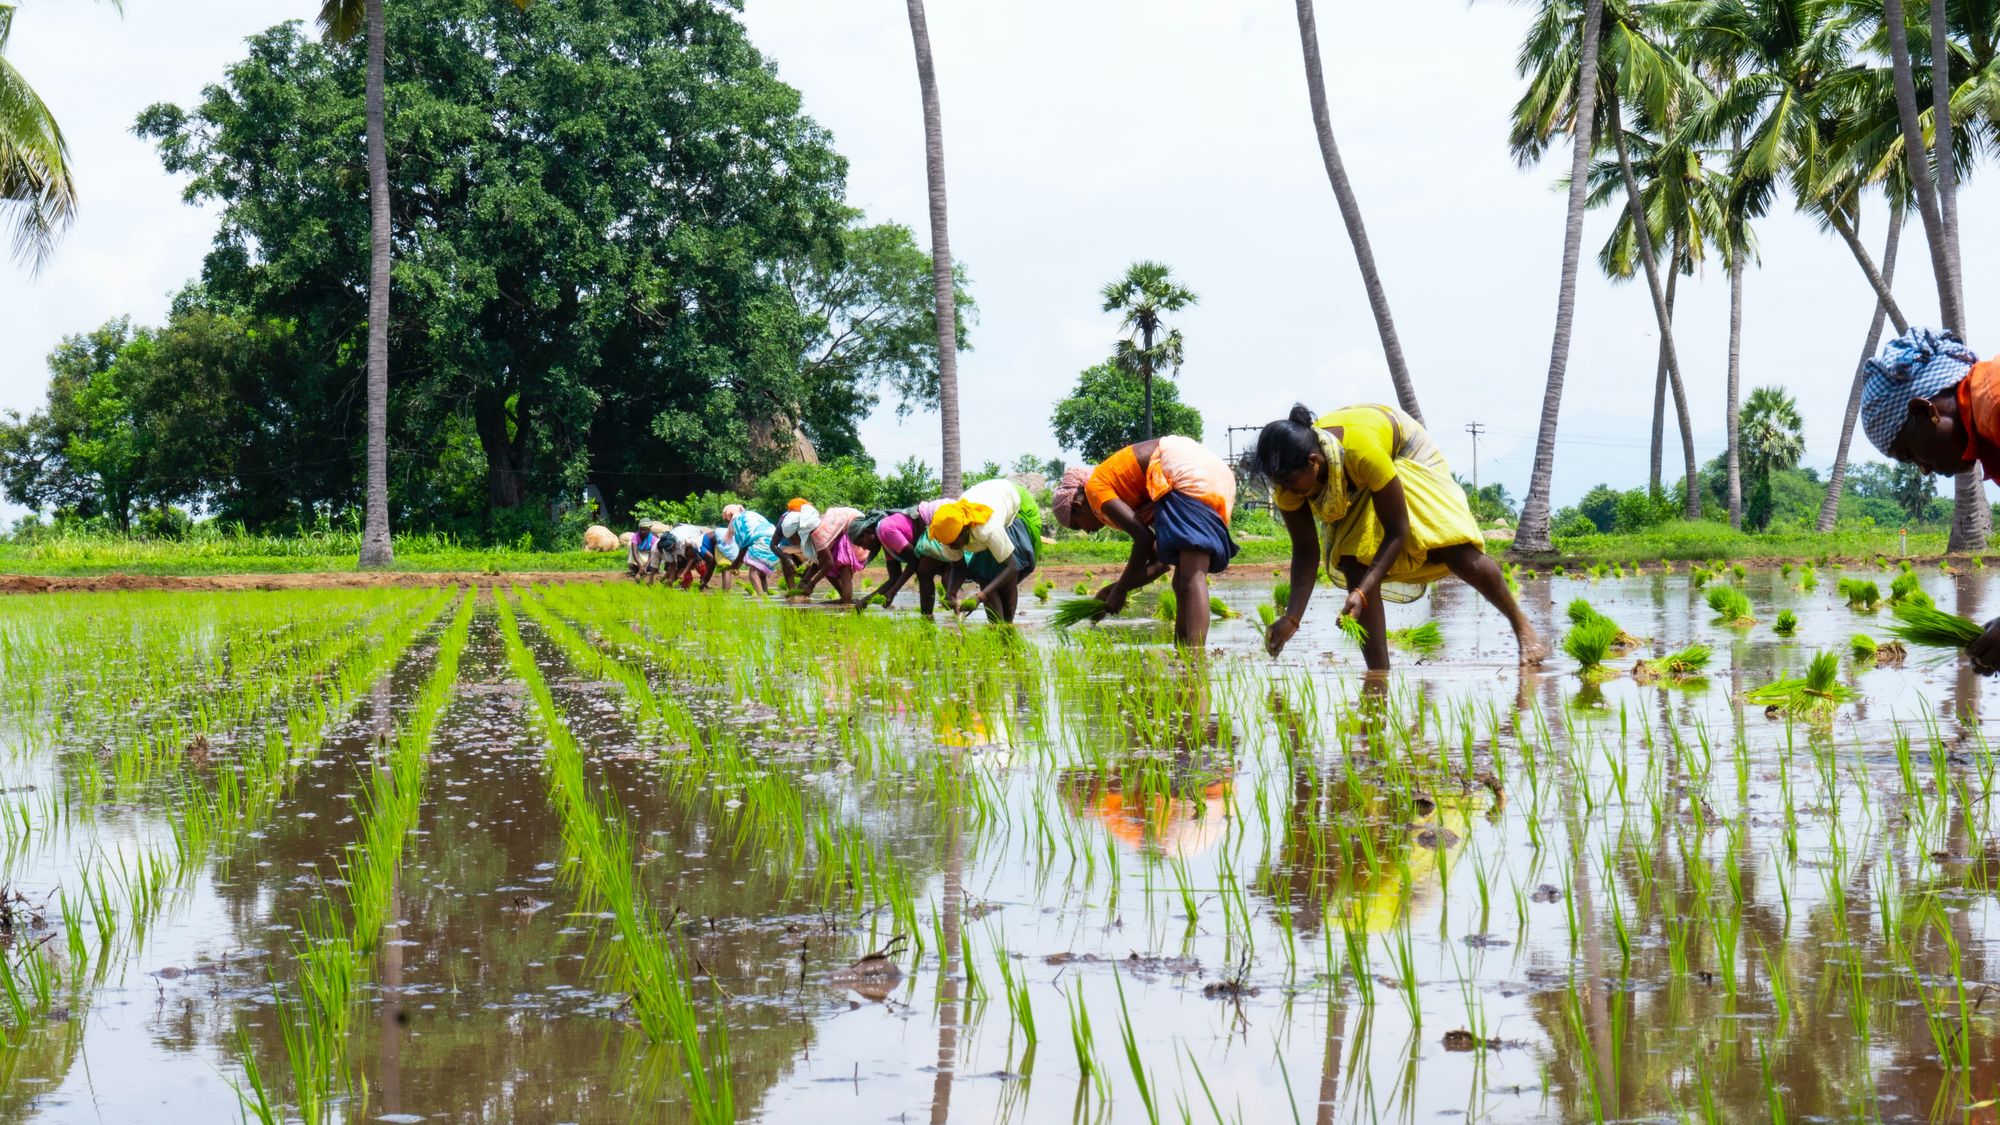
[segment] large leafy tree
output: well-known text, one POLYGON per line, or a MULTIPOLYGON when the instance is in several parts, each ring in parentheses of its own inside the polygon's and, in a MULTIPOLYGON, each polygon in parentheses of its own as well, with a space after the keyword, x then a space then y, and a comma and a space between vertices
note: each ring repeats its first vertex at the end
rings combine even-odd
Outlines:
MULTIPOLYGON (((397 303, 388 325, 392 366, 406 373, 391 389, 391 444, 412 451, 408 473, 417 480, 460 420, 476 440, 493 509, 521 509, 595 485, 612 511, 629 510, 636 498, 731 485, 788 452, 798 428, 836 430, 838 421, 805 418, 814 398, 802 355, 825 325, 802 309, 785 283, 785 262, 840 261, 849 214, 841 204, 844 164, 725 7, 689 0, 534 5, 524 13, 499 0, 398 0, 384 10, 387 51, 400 64, 385 123, 390 151, 417 154, 390 167, 397 303)), ((359 60, 283 25, 253 39, 249 55, 193 109, 155 105, 141 117, 140 132, 157 139, 168 169, 191 174, 188 197, 221 203, 221 228, 204 268, 204 302, 294 324, 314 368, 278 373, 271 389, 281 405, 296 395, 320 410, 324 459, 351 457, 360 437, 348 404, 363 351, 353 325, 368 289, 367 196, 347 141, 365 128, 365 76, 359 60)))
POLYGON ((1119 313, 1126 336, 1117 343, 1113 361, 1138 378, 1142 389, 1142 437, 1157 437, 1153 408, 1155 376, 1160 373, 1176 374, 1184 358, 1184 339, 1179 329, 1168 324, 1165 317, 1198 303, 1196 294, 1173 278, 1170 266, 1154 261, 1133 262, 1124 275, 1108 284, 1102 289, 1103 311, 1119 313))
POLYGON ((1163 383, 1149 401, 1143 381, 1127 366, 1109 361, 1082 371, 1071 395, 1057 403, 1052 416, 1053 432, 1062 447, 1078 452, 1086 461, 1100 461, 1123 447, 1154 437, 1153 421, 1163 432, 1201 439, 1204 425, 1198 410, 1180 403, 1176 384, 1163 383))
POLYGON ((134 339, 130 323, 120 318, 88 333, 65 337, 48 359, 50 378, 47 407, 25 418, 10 410, 0 425, 0 484, 9 500, 38 509, 48 508, 79 518, 102 518, 121 531, 129 529, 132 512, 143 491, 143 439, 131 408, 133 376, 119 364, 120 354, 134 339))

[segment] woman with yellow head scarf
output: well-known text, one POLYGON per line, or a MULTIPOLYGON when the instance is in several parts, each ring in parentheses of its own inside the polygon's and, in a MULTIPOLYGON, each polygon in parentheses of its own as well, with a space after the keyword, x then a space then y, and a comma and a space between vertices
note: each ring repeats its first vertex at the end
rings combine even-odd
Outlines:
POLYGON ((1034 571, 1040 536, 1040 511, 1025 489, 1001 477, 972 485, 959 499, 940 504, 932 514, 925 534, 918 544, 918 555, 954 565, 946 584, 947 601, 955 603, 958 590, 967 579, 982 583, 977 600, 1011 624, 1018 607, 1018 583, 1034 571))
POLYGON ((1356 617, 1368 632, 1363 652, 1370 670, 1387 670, 1388 660, 1382 601, 1410 602, 1424 595, 1430 583, 1452 574, 1469 584, 1506 617, 1516 635, 1521 665, 1538 664, 1548 652, 1507 588, 1503 573, 1483 551, 1483 536, 1440 451, 1419 422, 1401 410, 1383 404, 1344 408, 1316 419, 1305 406, 1295 406, 1289 417, 1263 427, 1253 457, 1257 470, 1271 482, 1273 502, 1282 515, 1293 544, 1290 604, 1267 633, 1267 649, 1275 656, 1298 630, 1322 565, 1333 584, 1349 590, 1342 614, 1356 617))

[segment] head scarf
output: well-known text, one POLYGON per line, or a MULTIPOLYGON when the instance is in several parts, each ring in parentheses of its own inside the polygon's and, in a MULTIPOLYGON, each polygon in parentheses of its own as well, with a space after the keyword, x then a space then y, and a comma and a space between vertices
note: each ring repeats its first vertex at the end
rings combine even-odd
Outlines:
POLYGON ((1086 502, 1085 489, 1092 471, 1090 465, 1067 468, 1053 491, 1053 513, 1057 522, 1065 527, 1076 528, 1073 518, 1078 502, 1086 502))
POLYGON ((1905 423, 1912 401, 1929 398, 1957 385, 1979 359, 1953 333, 1913 327, 1884 346, 1878 354, 1864 363, 1864 381, 1861 411, 1864 429, 1872 445, 1885 454, 1905 423))
POLYGON ((802 507, 789 510, 781 519, 779 527, 781 537, 790 540, 803 539, 819 526, 822 520, 821 514, 809 504, 802 507))
POLYGON ((967 528, 984 522, 993 515, 993 509, 984 504, 960 499, 941 504, 932 515, 929 525, 929 535, 940 543, 946 545, 954 545, 967 528))
POLYGON ((739 503, 726 505, 722 510, 722 514, 725 520, 732 520, 744 511, 744 506, 739 503))
POLYGON ((808 501, 803 498, 795 497, 788 502, 787 509, 788 512, 796 512, 800 510, 811 506, 808 501))

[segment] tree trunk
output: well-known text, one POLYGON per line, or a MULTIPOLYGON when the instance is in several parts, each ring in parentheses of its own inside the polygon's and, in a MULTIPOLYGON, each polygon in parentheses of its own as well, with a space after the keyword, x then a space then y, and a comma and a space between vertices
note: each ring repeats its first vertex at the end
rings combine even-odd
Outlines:
POLYGON ((1142 329, 1142 347, 1141 371, 1143 378, 1143 432, 1146 440, 1152 440, 1157 437, 1155 430, 1153 415, 1153 329, 1149 324, 1142 329))
POLYGON ((954 274, 948 236, 947 205, 941 115, 923 0, 907 0, 923 107, 935 309, 937 323, 941 429, 941 473, 944 496, 955 499, 962 490, 960 425, 956 357, 956 323, 954 274))
MULTIPOLYGON (((1650 457, 1649 494, 1655 498, 1663 494, 1662 474, 1663 468, 1665 411, 1668 386, 1668 375, 1665 346, 1663 342, 1657 353, 1654 406, 1652 422, 1650 457)), ((1677 235, 1666 288, 1666 299, 1670 318, 1676 302, 1680 252, 1677 235)))
MULTIPOLYGON (((1909 330, 1909 324, 1893 295, 1892 277, 1884 277, 1861 243, 1853 227, 1837 209, 1828 213, 1833 226, 1846 243, 1876 293, 1879 305, 1900 334, 1909 330)), ((1899 228, 1903 220, 1898 213, 1893 220, 1899 228)))
MULTIPOLYGON (((1877 350, 1887 314, 1887 306, 1878 299, 1875 311, 1851 388, 1835 458, 1817 522, 1817 530, 1822 533, 1831 532, 1836 524, 1844 487, 1844 480, 1852 437, 1857 422, 1865 376, 1863 366, 1877 350)), ((1895 269, 1904 216, 1892 206, 1889 219, 1889 230, 1883 254, 1882 270, 1885 281, 1892 283, 1895 269)))
POLYGON ((363 569, 387 568, 394 561, 388 509, 387 456, 388 346, 390 311, 391 268, 390 207, 386 154, 384 94, 385 78, 385 32, 383 0, 366 0, 366 71, 365 118, 371 223, 370 238, 371 252, 366 370, 367 438, 363 536, 357 565, 363 569))
POLYGON ((1330 122, 1312 0, 1297 0, 1296 4, 1309 96, 1319 148, 1343 221, 1350 238, 1401 408, 1420 423, 1424 422, 1359 207, 1346 174, 1330 122))
POLYGON ((1514 548, 1518 553, 1545 552, 1553 549, 1550 533, 1550 494, 1552 486, 1554 447, 1574 321, 1576 282, 1582 244, 1584 215, 1587 202, 1589 160, 1595 137, 1598 50, 1604 0, 1586 0, 1581 39, 1573 137, 1573 154, 1556 318, 1549 371, 1538 431, 1535 458, 1514 548))
POLYGON ((1742 521, 1742 496, 1740 422, 1741 369, 1740 362, 1745 262, 1743 244, 1748 237, 1740 230, 1729 236, 1732 242, 1729 265, 1730 301, 1726 385, 1726 448, 1725 452, 1726 494, 1729 518, 1732 528, 1740 529, 1742 521))
MULTIPOLYGON (((1951 135, 1948 89, 1940 99, 1934 77, 1934 126, 1939 148, 1932 155, 1936 171, 1936 183, 1926 166, 1926 152, 1919 117, 1902 0, 1884 0, 1884 22, 1890 45, 1898 114, 1904 141, 1905 160, 1926 232, 1945 327, 1964 340, 1966 327, 1951 227, 1944 216, 1942 198, 1955 190, 1946 184, 1950 171, 1949 139, 1951 135)), ((1977 469, 1956 476, 1954 513, 1947 551, 1982 551, 1985 547, 1992 519, 1977 469)), ((1944 29, 1934 29, 1933 43, 1937 42, 1944 29)))
POLYGON ((1621 119, 1622 109, 1614 95, 1608 107, 1607 122, 1613 137, 1622 177, 1628 193, 1628 207, 1661 337, 1661 351, 1667 366, 1669 383, 1674 397, 1683 446, 1685 465, 1685 492, 1684 513, 1687 519, 1697 520, 1701 514, 1696 455, 1694 450, 1691 419, 1673 338, 1672 317, 1660 279, 1651 233, 1645 217, 1638 183, 1630 158, 1621 119))
POLYGON ((1958 233, 1954 132, 1950 100, 1951 93, 1949 28, 1945 0, 1931 0, 1929 21, 1932 70, 1933 122, 1933 155, 1943 241, 1949 253, 1949 263, 1955 302, 1963 315, 1965 308, 1961 251, 1958 233))
POLYGON ((525 420, 517 420, 514 435, 510 435, 505 409, 505 396, 499 387, 483 387, 474 394, 473 409, 475 429, 487 462, 487 482, 490 505, 496 509, 510 509, 520 506, 525 496, 521 451, 524 447, 522 437, 526 429, 525 420))

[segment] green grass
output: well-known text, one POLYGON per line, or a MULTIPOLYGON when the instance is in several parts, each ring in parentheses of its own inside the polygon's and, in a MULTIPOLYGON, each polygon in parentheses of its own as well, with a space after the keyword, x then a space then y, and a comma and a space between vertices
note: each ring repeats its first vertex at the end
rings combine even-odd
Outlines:
MULTIPOLYGON (((1557 538, 1555 555, 1563 559, 1614 562, 1735 559, 1752 560, 1815 559, 1826 557, 1864 558, 1879 554, 1898 555, 1900 550, 1895 530, 1840 528, 1826 535, 1805 529, 1759 532, 1733 531, 1726 523, 1706 521, 1673 521, 1638 533, 1593 535, 1557 538)), ((1947 532, 1941 527, 1934 531, 1915 531, 1909 537, 1909 552, 1922 557, 1945 554, 1947 532)))

